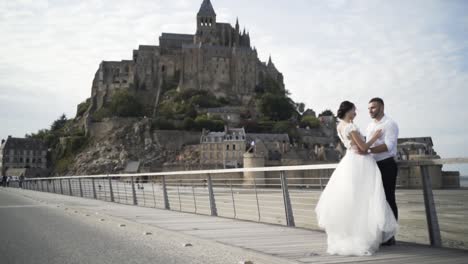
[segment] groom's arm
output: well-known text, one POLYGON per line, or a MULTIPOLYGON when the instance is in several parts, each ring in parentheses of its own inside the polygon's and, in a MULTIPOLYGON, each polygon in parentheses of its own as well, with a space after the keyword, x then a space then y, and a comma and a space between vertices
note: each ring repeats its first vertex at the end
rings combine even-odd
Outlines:
POLYGON ((396 147, 398 139, 398 135, 399 131, 398 127, 395 123, 391 122, 393 123, 389 124, 385 132, 384 144, 383 144, 370 148, 370 152, 375 154, 380 153, 386 152, 396 147))
POLYGON ((374 147, 370 148, 370 152, 375 154, 380 153, 387 152, 389 148, 388 147, 386 144, 384 144, 374 147))

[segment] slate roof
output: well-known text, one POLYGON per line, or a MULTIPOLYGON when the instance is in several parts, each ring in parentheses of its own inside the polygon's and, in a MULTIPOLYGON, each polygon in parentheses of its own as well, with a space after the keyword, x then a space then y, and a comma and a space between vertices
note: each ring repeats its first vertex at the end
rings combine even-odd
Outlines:
POLYGON ((254 133, 248 133, 246 134, 247 142, 250 142, 256 140, 254 139, 260 140, 264 142, 280 141, 280 142, 284 141, 287 143, 289 143, 289 138, 288 134, 270 134, 262 133, 264 134, 254 133))
POLYGON ((211 0, 204 0, 197 15, 200 16, 216 16, 216 14, 212 5, 210 1, 211 0))
POLYGON ((6 141, 4 147, 4 149, 13 149, 34 150, 46 150, 46 148, 45 144, 41 140, 29 138, 19 138, 9 137, 6 141))

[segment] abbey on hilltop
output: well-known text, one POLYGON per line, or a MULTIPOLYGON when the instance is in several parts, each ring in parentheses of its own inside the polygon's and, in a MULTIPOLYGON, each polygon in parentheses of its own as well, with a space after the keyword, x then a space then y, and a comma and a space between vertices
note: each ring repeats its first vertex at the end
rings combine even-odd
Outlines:
POLYGON ((180 91, 187 89, 199 89, 211 91, 215 96, 245 104, 252 98, 256 86, 266 78, 273 80, 284 90, 283 76, 276 68, 271 59, 266 63, 259 60, 256 49, 251 47, 250 35, 245 29, 241 32, 238 20, 233 28, 231 24, 218 22, 216 14, 210 0, 204 0, 196 16, 197 29, 194 35, 188 34, 163 33, 159 38, 159 46, 140 45, 138 49, 133 51, 133 59, 116 62, 112 61, 103 61, 96 73, 93 83, 90 112, 95 112, 110 102, 114 93, 118 91, 126 90, 137 98, 148 110, 148 115, 156 115, 155 110, 164 90, 176 88, 180 91))

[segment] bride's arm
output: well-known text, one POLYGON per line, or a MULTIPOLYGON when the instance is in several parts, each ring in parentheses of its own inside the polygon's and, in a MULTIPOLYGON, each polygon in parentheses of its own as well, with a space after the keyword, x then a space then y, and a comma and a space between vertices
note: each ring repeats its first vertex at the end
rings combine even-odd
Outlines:
POLYGON ((362 138, 359 133, 358 131, 353 131, 350 133, 350 137, 353 143, 358 147, 360 151, 365 152, 369 151, 368 150, 376 141, 381 135, 381 131, 379 130, 372 136, 371 140, 366 143, 362 138))

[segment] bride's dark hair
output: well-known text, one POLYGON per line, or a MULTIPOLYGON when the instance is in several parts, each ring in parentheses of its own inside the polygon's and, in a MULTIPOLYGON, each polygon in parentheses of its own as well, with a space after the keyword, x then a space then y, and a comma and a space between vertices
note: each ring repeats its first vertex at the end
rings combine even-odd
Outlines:
POLYGON ((340 106, 337 112, 337 116, 339 119, 343 119, 348 111, 352 110, 355 106, 352 102, 347 101, 343 101, 340 105, 340 106))

